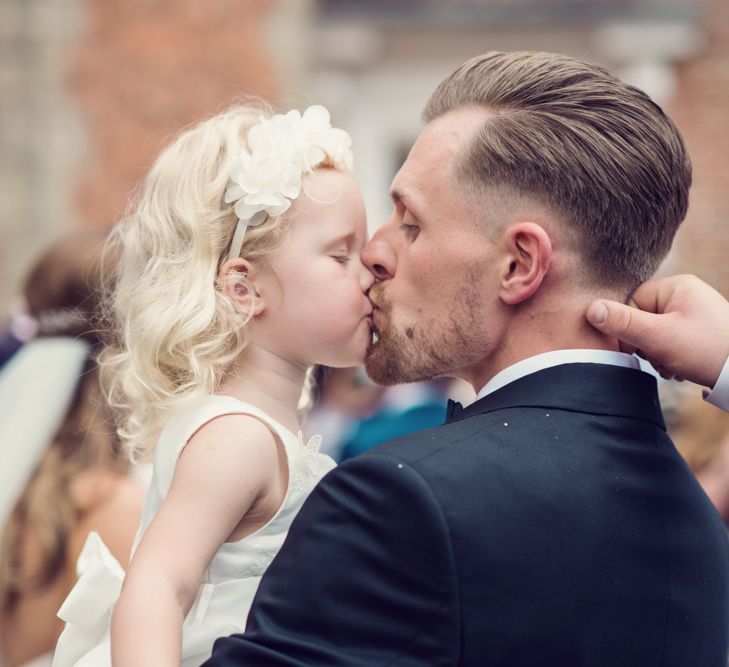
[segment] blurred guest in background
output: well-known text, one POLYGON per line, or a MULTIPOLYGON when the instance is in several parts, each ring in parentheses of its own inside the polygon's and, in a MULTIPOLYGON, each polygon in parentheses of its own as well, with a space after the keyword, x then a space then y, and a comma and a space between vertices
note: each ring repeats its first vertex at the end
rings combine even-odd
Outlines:
POLYGON ((720 514, 725 524, 729 526, 729 413, 720 411, 703 399, 700 388, 690 383, 679 384, 667 383, 662 386, 661 397, 669 433, 676 446, 694 473, 705 492, 720 514))
POLYGON ((25 311, 21 319, 34 337, 23 344, 17 335, 18 348, 0 372, 0 526, 3 532, 0 547, 0 666, 50 665, 50 653, 63 626, 55 614, 75 581, 75 563, 89 530, 98 531, 120 562, 127 562, 141 507, 143 488, 128 477, 128 465, 115 440, 113 421, 100 389, 95 355, 101 342, 93 324, 97 318, 101 252, 105 239, 98 234, 70 235, 52 245, 30 270, 24 288, 25 311))
POLYGON ((466 384, 456 380, 446 379, 385 387, 373 383, 367 376, 363 367, 341 369, 318 367, 316 382, 317 400, 306 421, 307 434, 319 433, 322 437, 322 450, 339 462, 349 459, 390 439, 443 424, 446 417, 446 397, 454 397, 466 403, 474 401, 473 392, 466 384))
POLYGON ((450 382, 446 380, 388 386, 383 393, 375 411, 353 425, 348 438, 344 441, 340 460, 351 458, 391 439, 443 424, 446 416, 446 401, 445 390, 450 382))
POLYGON ((26 342, 35 336, 37 332, 37 323, 27 312, 27 306, 23 298, 19 298, 11 307, 6 320, 0 330, 0 368, 2 368, 22 346, 26 342))
POLYGON ((386 388, 372 383, 361 368, 334 368, 319 366, 315 368, 315 399, 313 408, 306 416, 305 428, 308 435, 320 434, 322 438, 321 450, 329 455, 337 461, 341 461, 343 448, 358 423, 373 413, 381 401, 386 388))

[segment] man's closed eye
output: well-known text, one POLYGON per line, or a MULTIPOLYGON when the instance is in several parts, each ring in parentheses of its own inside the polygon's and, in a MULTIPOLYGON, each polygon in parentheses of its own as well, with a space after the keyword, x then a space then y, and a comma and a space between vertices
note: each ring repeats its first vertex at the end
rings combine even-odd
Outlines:
POLYGON ((401 224, 401 228, 409 240, 414 241, 419 234, 420 228, 416 225, 406 224, 401 224))

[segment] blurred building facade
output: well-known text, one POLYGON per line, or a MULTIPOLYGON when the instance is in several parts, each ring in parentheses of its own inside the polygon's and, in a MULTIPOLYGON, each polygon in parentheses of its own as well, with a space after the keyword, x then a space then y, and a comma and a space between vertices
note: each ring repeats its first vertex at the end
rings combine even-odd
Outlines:
POLYGON ((123 214, 130 192, 164 144, 181 128, 244 95, 254 95, 275 101, 285 82, 281 75, 287 67, 271 55, 282 50, 268 48, 272 30, 286 30, 276 18, 285 3, 268 0, 69 0, 3 0, 0 9, 0 312, 18 288, 20 279, 29 262, 47 243, 65 230, 80 226, 109 227, 123 214))
POLYGON ((706 278, 729 296, 729 98, 729 4, 724 0, 335 0, 71 0, 4 0, 0 9, 0 311, 6 306, 29 259, 59 232, 78 225, 108 227, 122 214, 130 191, 165 141, 181 127, 245 94, 260 95, 277 103, 302 107, 315 100, 331 107, 336 124, 349 129, 355 142, 356 176, 363 190, 372 230, 389 216, 388 184, 421 128, 418 116, 437 82, 468 57, 491 49, 557 51, 599 62, 648 91, 679 123, 694 161, 695 175, 690 212, 664 270, 690 271, 706 278))
POLYGON ((697 274, 717 287, 725 296, 729 298, 729 3, 724 0, 707 0, 700 25, 705 39, 705 46, 698 56, 682 63, 677 69, 677 90, 667 108, 684 134, 694 166, 694 183, 692 188, 688 217, 677 237, 678 263, 681 270, 697 274))

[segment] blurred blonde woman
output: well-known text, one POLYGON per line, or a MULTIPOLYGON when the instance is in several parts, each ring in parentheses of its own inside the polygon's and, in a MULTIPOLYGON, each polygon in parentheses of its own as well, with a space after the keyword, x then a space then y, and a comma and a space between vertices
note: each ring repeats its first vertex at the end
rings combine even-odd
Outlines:
POLYGON ((2 535, 0 550, 0 664, 4 667, 50 664, 50 655, 63 626, 55 614, 74 583, 77 558, 89 531, 98 531, 120 561, 127 561, 141 508, 142 488, 128 478, 128 464, 115 435, 112 420, 100 390, 98 369, 94 357, 100 342, 94 331, 97 299, 99 259, 104 240, 99 234, 73 234, 52 245, 30 271, 24 287, 25 317, 31 317, 37 332, 0 372, 0 524, 2 535))

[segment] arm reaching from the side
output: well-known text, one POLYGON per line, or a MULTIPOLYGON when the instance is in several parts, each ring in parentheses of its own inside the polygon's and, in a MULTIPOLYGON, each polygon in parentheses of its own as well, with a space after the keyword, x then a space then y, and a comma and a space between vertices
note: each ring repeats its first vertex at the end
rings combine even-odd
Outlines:
POLYGON ((458 659, 458 590, 448 530, 438 503, 424 479, 409 465, 376 453, 351 459, 325 477, 311 494, 291 528, 285 543, 263 578, 250 613, 245 635, 234 635, 216 641, 212 657, 204 664, 208 667, 227 667, 246 665, 258 667, 299 667, 303 665, 365 667, 396 664, 427 667, 438 664, 455 664, 458 659))
POLYGON ((636 353, 645 358, 666 378, 683 378, 708 387, 715 386, 729 355, 729 302, 713 288, 694 276, 682 275, 651 280, 640 286, 635 292, 631 302, 635 307, 603 299, 592 302, 585 316, 595 328, 608 336, 619 339, 623 351, 636 353))

